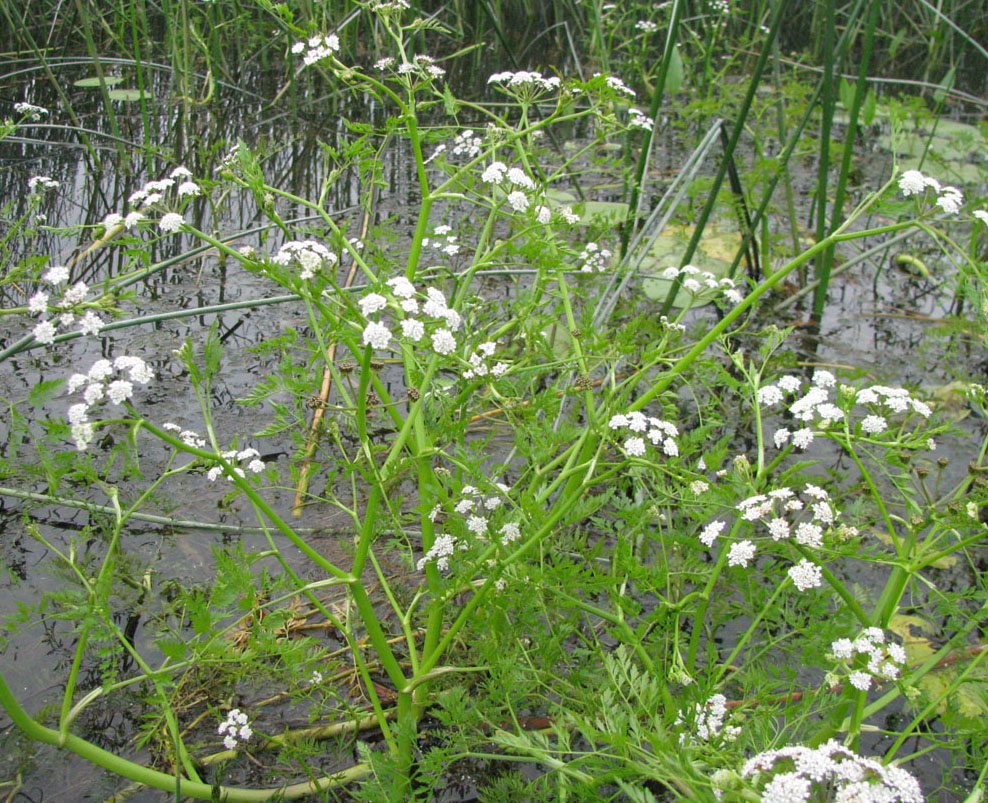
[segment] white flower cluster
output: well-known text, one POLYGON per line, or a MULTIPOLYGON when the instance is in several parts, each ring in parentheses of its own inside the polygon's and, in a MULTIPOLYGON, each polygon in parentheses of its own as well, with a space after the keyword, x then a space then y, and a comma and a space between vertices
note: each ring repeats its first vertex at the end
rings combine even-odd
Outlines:
MULTIPOLYGON (((174 189, 175 200, 180 201, 185 198, 195 197, 201 194, 201 187, 191 179, 192 173, 182 165, 172 170, 167 177, 146 182, 142 188, 128 196, 128 204, 133 208, 125 216, 117 213, 110 213, 103 219, 102 224, 107 232, 121 225, 128 230, 133 228, 140 222, 145 219, 152 208, 166 200, 166 194, 174 189)), ((169 212, 163 214, 159 221, 159 229, 165 233, 173 233, 180 230, 185 221, 179 213, 169 212)))
POLYGON ((578 267, 580 271, 585 273, 594 272, 602 272, 607 269, 612 253, 609 249, 600 247, 596 242, 588 242, 578 256, 577 261, 578 267))
MULTIPOLYGON (((679 741, 680 745, 693 744, 700 742, 734 742, 741 733, 741 728, 733 725, 724 726, 724 722, 728 715, 727 702, 726 697, 721 694, 715 694, 703 703, 697 703, 692 713, 692 730, 688 733, 681 733, 679 741)), ((687 724, 682 711, 679 711, 674 726, 682 726, 687 724)))
POLYGON ((448 151, 451 156, 472 159, 480 155, 483 149, 483 142, 481 137, 471 130, 464 130, 455 135, 451 147, 444 143, 439 145, 436 150, 426 162, 433 160, 442 153, 448 151))
POLYGON ((318 242, 311 240, 303 241, 290 241, 283 244, 272 260, 275 264, 287 267, 292 265, 300 267, 299 278, 304 281, 314 278, 317 272, 324 267, 333 267, 338 261, 336 254, 318 242))
MULTIPOLYGON (((414 55, 411 62, 403 62, 397 65, 396 72, 400 75, 414 75, 427 80, 440 78, 445 75, 446 71, 435 64, 435 59, 427 55, 414 55)), ((376 65, 380 69, 387 69, 394 65, 393 60, 381 60, 376 65)))
POLYGON ((370 7, 373 12, 382 14, 389 13, 394 13, 409 9, 409 5, 408 0, 375 0, 370 7))
POLYGON ((543 77, 542 73, 537 71, 520 71, 514 72, 506 71, 493 74, 488 78, 488 84, 493 85, 509 94, 528 99, 536 97, 546 92, 557 91, 561 86, 561 79, 557 77, 543 77))
POLYGON ((903 647, 896 643, 886 641, 885 633, 878 627, 868 627, 855 639, 843 638, 832 642, 831 649, 834 659, 845 663, 845 667, 850 669, 848 679, 851 685, 860 690, 865 691, 869 689, 873 677, 879 680, 895 680, 900 674, 900 667, 906 663, 907 656, 903 647), (866 670, 852 668, 857 655, 868 655, 866 670))
POLYGON ((742 777, 750 779, 760 791, 762 803, 803 803, 810 800, 824 799, 844 802, 859 801, 871 803, 923 803, 924 799, 919 783, 908 771, 892 766, 886 766, 873 759, 859 756, 835 740, 831 740, 817 748, 794 745, 758 754, 745 763, 741 771, 742 777))
POLYGON ((615 430, 628 428, 632 434, 623 442, 623 448, 628 457, 640 457, 646 453, 646 442, 643 434, 657 449, 660 445, 665 456, 674 457, 679 455, 678 443, 673 439, 679 436, 678 428, 673 424, 662 419, 646 416, 638 410, 625 414, 616 414, 607 422, 610 429, 615 430))
POLYGON ((467 360, 471 368, 464 371, 462 375, 464 379, 470 379, 491 376, 496 378, 502 376, 510 368, 506 362, 499 361, 491 365, 491 359, 496 351, 497 343, 488 341, 480 344, 475 352, 471 353, 467 360))
POLYGON ((710 10, 715 13, 724 14, 728 14, 730 10, 730 4, 729 0, 709 0, 710 10))
POLYGON ((988 226, 988 211, 980 210, 975 210, 973 213, 974 216, 988 226))
POLYGON ((640 30, 644 33, 648 34, 656 32, 658 29, 658 24, 650 20, 638 20, 635 25, 635 29, 640 30))
POLYGON ((469 159, 473 159, 480 155, 482 148, 482 141, 481 137, 475 135, 470 131, 464 131, 457 134, 454 138, 453 146, 451 152, 453 156, 462 156, 469 159))
POLYGON ((88 417, 90 410, 105 399, 118 406, 133 396, 133 383, 147 385, 155 374, 140 357, 121 355, 114 360, 102 359, 95 362, 86 374, 76 373, 69 378, 66 391, 71 395, 84 386, 83 402, 70 405, 67 415, 77 450, 85 451, 94 436, 94 428, 88 417), (126 372, 128 380, 118 375, 116 379, 111 379, 116 372, 126 372))
POLYGON ((34 176, 29 178, 28 183, 28 188, 31 193, 35 192, 39 189, 44 190, 56 189, 60 187, 60 182, 49 177, 45 176, 34 176))
POLYGON ((206 440, 193 430, 186 430, 177 424, 171 422, 167 422, 161 425, 164 430, 176 433, 181 441, 187 445, 196 448, 205 449, 207 444, 206 440))
MULTIPOLYGON (((247 448, 242 450, 229 450, 220 453, 221 457, 228 462, 236 461, 240 463, 247 462, 247 468, 250 472, 255 474, 263 472, 267 466, 260 458, 260 454, 255 448, 247 448)), ((223 466, 214 466, 207 471, 207 479, 212 482, 224 473, 223 466)), ((232 466, 233 472, 242 478, 246 477, 246 472, 239 466, 232 466)), ((228 475, 227 479, 232 482, 232 476, 228 475)))
MULTIPOLYGON (((834 525, 840 513, 833 508, 828 492, 815 485, 807 484, 802 492, 803 499, 787 486, 742 500, 735 506, 742 520, 752 523, 763 521, 767 536, 774 542, 791 539, 800 545, 816 549, 821 548, 825 531, 834 525), (809 511, 808 522, 802 511, 809 511), (799 516, 805 517, 803 521, 794 521, 799 516)), ((818 566, 805 559, 789 569, 789 576, 800 591, 819 586, 822 582, 822 572, 818 566)), ((749 539, 733 542, 728 553, 728 565, 746 568, 757 552, 756 543, 749 539)), ((714 521, 707 524, 700 533, 699 540, 709 549, 726 526, 725 522, 714 521)))
MULTIPOLYGON (((877 435, 888 429, 887 415, 914 412, 925 419, 933 413, 929 405, 912 397, 906 389, 874 385, 863 389, 841 387, 847 397, 853 396, 853 405, 866 405, 865 415, 860 422, 861 433, 868 435, 877 435)), ((792 403, 788 409, 793 416, 807 425, 816 422, 818 429, 826 429, 833 422, 842 420, 846 413, 830 400, 830 392, 837 384, 834 375, 829 371, 818 369, 814 372, 811 386, 806 393, 792 403)), ((804 380, 788 374, 773 384, 765 385, 758 390, 757 397, 759 405, 770 406, 782 403, 786 394, 800 393, 804 380)), ((787 428, 778 428, 773 437, 776 448, 780 449, 790 442, 799 449, 805 449, 814 441, 815 433, 809 425, 792 432, 787 428)))
POLYGON ((440 225, 435 228, 431 237, 423 238, 422 243, 422 247, 431 247, 439 251, 446 256, 456 256, 462 247, 457 243, 458 236, 452 233, 452 228, 447 225, 440 225))
POLYGON ((340 50, 339 38, 334 34, 328 35, 316 35, 307 40, 294 43, 290 51, 294 54, 303 54, 304 65, 309 66, 324 59, 332 56, 340 50))
POLYGON ((219 724, 217 732, 224 736, 223 743, 228 750, 235 750, 241 741, 247 741, 253 736, 253 732, 248 723, 248 716, 235 708, 230 711, 224 721, 219 724))
POLYGON ((740 304, 744 297, 737 287, 734 281, 728 277, 723 277, 718 280, 711 272, 701 271, 693 265, 686 265, 681 268, 671 267, 665 269, 661 275, 663 279, 674 280, 680 277, 686 277, 681 279, 681 287, 695 296, 710 293, 719 293, 730 302, 734 304, 740 304))
POLYGON ((43 115, 48 115, 49 111, 47 108, 26 102, 16 102, 14 106, 15 111, 29 119, 35 121, 40 120, 43 115))
POLYGON ((636 107, 632 107, 628 109, 628 125, 632 128, 636 128, 648 131, 652 131, 654 126, 654 121, 647 115, 636 107))
POLYGON ((935 203, 947 214, 957 214, 960 210, 963 203, 962 193, 957 188, 952 186, 942 187, 938 181, 934 178, 926 176, 918 170, 906 170, 900 177, 898 183, 900 190, 905 197, 912 195, 925 195, 927 189, 932 189, 937 193, 938 197, 935 203))
MULTIPOLYGON (((52 291, 37 290, 28 302, 28 314, 45 316, 51 307, 60 311, 56 321, 42 317, 32 330, 35 341, 41 344, 48 345, 53 344, 59 325, 66 327, 72 325, 75 320, 75 308, 84 303, 88 294, 88 287, 84 282, 78 282, 69 287, 67 283, 71 273, 66 266, 53 266, 42 276, 42 280, 56 288, 62 284, 66 285, 59 299, 52 301, 52 291)), ((78 323, 83 334, 96 335, 104 327, 104 322, 94 310, 87 310, 78 323)))
POLYGON ((596 79, 603 78, 604 85, 609 89, 630 98, 634 98, 637 94, 625 84, 621 79, 614 76, 606 75, 600 73, 596 73, 592 76, 596 79))
MULTIPOLYGON (((461 490, 461 498, 453 510, 463 518, 467 530, 478 538, 487 538, 490 527, 489 515, 502 506, 505 497, 510 491, 510 487, 500 482, 493 483, 501 494, 485 494, 472 485, 465 485, 461 490)), ((436 536, 433 546, 415 565, 420 572, 432 560, 440 571, 447 571, 449 567, 449 559, 457 549, 465 551, 468 547, 466 541, 445 533, 436 536)), ((521 538, 520 524, 508 521, 497 530, 501 538, 501 543, 509 544, 521 538)), ((429 517, 434 520, 439 511, 438 506, 429 517)))
MULTIPOLYGON (((457 349, 457 343, 453 333, 463 324, 458 312, 450 308, 442 292, 433 287, 427 288, 424 302, 412 282, 400 275, 387 281, 395 301, 391 301, 377 293, 369 293, 358 302, 365 319, 391 306, 399 310, 404 315, 399 320, 401 337, 413 343, 419 343, 428 333, 433 351, 442 355, 449 355, 457 349), (420 319, 419 315, 424 316, 427 320, 420 319)), ((362 344, 378 350, 387 349, 393 336, 391 329, 380 321, 368 320, 362 334, 362 344)))

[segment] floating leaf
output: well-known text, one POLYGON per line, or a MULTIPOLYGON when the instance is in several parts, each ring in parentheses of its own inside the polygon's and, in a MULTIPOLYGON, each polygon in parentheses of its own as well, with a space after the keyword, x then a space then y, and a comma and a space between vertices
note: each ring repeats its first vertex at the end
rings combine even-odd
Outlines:
POLYGON ((557 323, 551 323, 542 333, 556 357, 562 360, 570 356, 572 343, 572 336, 570 332, 564 325, 557 323))
MULTIPOLYGON (((77 80, 73 82, 73 85, 80 88, 86 88, 99 87, 101 83, 101 79, 97 76, 77 80)), ((125 80, 120 76, 103 76, 102 83, 106 86, 111 87, 125 80)))
POLYGON ((120 101, 138 101, 142 99, 150 99, 152 95, 139 89, 113 89, 109 90, 107 94, 111 100, 120 101))
MULTIPOLYGON (((642 290, 650 300, 664 301, 672 284, 672 280, 661 277, 661 273, 668 267, 678 267, 695 228, 691 226, 668 227, 655 241, 639 267, 643 277, 642 290)), ((693 266, 720 278, 727 276, 734 257, 742 242, 741 236, 736 230, 714 224, 708 226, 692 259, 693 266)), ((681 288, 673 301, 673 306, 680 309, 690 306, 701 306, 711 302, 710 298, 697 302, 693 294, 681 288)))

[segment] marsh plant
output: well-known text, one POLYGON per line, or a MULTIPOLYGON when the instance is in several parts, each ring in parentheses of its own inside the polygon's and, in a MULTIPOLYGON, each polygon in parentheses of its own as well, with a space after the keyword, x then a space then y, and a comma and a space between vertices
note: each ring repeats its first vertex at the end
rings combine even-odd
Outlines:
MULTIPOLYGON (((946 751, 969 788, 984 784, 984 575, 987 442, 972 444, 969 471, 948 481, 937 447, 952 425, 922 390, 885 384, 885 377, 796 359, 791 332, 756 318, 759 305, 812 260, 843 244, 912 231, 952 255, 979 326, 985 322, 987 211, 966 209, 962 192, 916 170, 892 175, 813 245, 764 275, 715 275, 687 264, 665 265, 655 276, 671 284, 668 316, 630 296, 635 252, 570 189, 584 176, 625 169, 608 146, 621 142, 631 157, 648 141, 655 121, 620 75, 576 77, 518 70, 490 75, 491 103, 459 100, 444 79, 446 67, 424 49, 439 22, 413 18, 398 0, 367 5, 391 53, 368 65, 344 57, 337 31, 309 30, 289 48, 298 74, 314 73, 389 113, 381 131, 356 122, 320 198, 304 198, 267 179, 259 154, 238 142, 210 176, 172 165, 91 230, 98 250, 127 247, 136 270, 93 290, 76 277, 80 265, 42 265, 16 279, 27 303, 7 310, 14 353, 59 360, 64 376, 44 381, 26 400, 4 400, 10 413, 3 474, 29 480, 4 492, 47 505, 74 504, 100 511, 101 530, 57 543, 25 515, 23 525, 61 565, 64 587, 8 619, 9 640, 52 618, 67 622, 74 636, 58 709, 35 717, 0 676, 0 704, 29 738, 68 750, 133 782, 194 799, 240 801, 293 799, 428 800, 466 775, 483 800, 924 800, 915 761, 935 748, 946 751), (305 320, 255 349, 263 377, 243 403, 270 413, 264 430, 244 433, 214 407, 229 355, 215 326, 196 328, 172 355, 130 354, 115 343, 133 283, 150 243, 177 237, 285 293, 305 320), (127 529, 140 519, 196 525, 181 499, 192 482, 255 514, 254 539, 214 543, 212 581, 182 586, 136 570, 127 529), (325 205, 326 194, 342 167, 359 170, 367 204, 374 198, 378 135, 401 139, 421 201, 407 231, 361 231, 325 205), (78 731, 88 709, 139 693, 147 713, 141 736, 153 762, 104 749, 78 731), (252 196, 271 224, 261 239, 242 244, 194 225, 186 211, 198 199, 232 193, 252 196), (285 499, 295 493, 294 513, 343 517, 331 549, 299 525, 285 499), (140 641, 120 621, 136 597, 152 614, 153 635, 140 641), (153 400, 185 393, 195 419, 161 420, 153 400), (960 557, 971 587, 951 592, 938 585, 936 570, 960 557), (71 356, 79 337, 103 339, 103 357, 85 362, 71 356), (299 712, 287 725, 273 713, 277 705, 299 712), (577 129, 586 136, 571 147, 556 147, 577 129), (33 454, 44 470, 16 471, 33 454)), ((964 404, 983 417, 988 407, 984 386, 964 385, 964 404)))

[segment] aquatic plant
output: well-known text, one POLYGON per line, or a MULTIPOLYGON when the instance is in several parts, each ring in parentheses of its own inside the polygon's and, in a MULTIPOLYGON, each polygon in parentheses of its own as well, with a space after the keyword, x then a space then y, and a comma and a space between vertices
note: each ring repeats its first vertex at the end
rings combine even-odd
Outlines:
MULTIPOLYGON (((966 208, 963 193, 918 170, 895 172, 805 248, 757 276, 721 276, 686 263, 660 266, 671 287, 660 306, 623 292, 639 279, 638 200, 623 209, 621 233, 557 185, 616 168, 618 182, 640 189, 657 115, 625 111, 638 96, 631 77, 602 73, 583 78, 524 68, 490 74, 488 101, 458 98, 429 42, 440 23, 410 14, 407 1, 368 2, 363 23, 380 35, 382 56, 360 62, 332 27, 313 26, 286 48, 296 80, 324 81, 387 114, 375 124, 349 121, 347 150, 325 149, 334 166, 313 198, 269 178, 257 149, 239 141, 208 175, 181 166, 159 172, 91 228, 93 250, 126 249, 134 263, 93 296, 73 263, 26 267, 6 283, 26 301, 3 310, 11 335, 0 362, 29 355, 59 368, 24 400, 12 400, 4 473, 24 483, 0 493, 44 505, 76 505, 100 514, 98 527, 57 540, 27 513, 23 527, 60 565, 64 586, 8 618, 6 639, 53 617, 74 635, 52 724, 30 713, 1 674, 0 705, 29 738, 66 749, 135 783, 202 800, 294 799, 355 785, 362 800, 430 799, 460 765, 528 762, 542 769, 531 784, 518 775, 488 781, 487 799, 730 799, 922 799, 905 745, 913 736, 948 746, 982 784, 980 721, 956 700, 965 683, 983 684, 985 589, 975 570, 984 539, 986 435, 973 446, 971 471, 941 488, 936 451, 953 426, 922 389, 795 356, 791 331, 757 321, 757 307, 804 267, 841 247, 910 233, 931 239, 957 261, 966 292, 985 294, 979 246, 988 232, 988 211, 966 208), (160 242, 190 243, 281 294, 304 318, 255 346, 260 378, 243 405, 267 408, 264 429, 247 433, 219 402, 233 352, 216 325, 195 328, 171 355, 128 353, 113 333, 144 320, 106 321, 139 300, 125 291, 138 279, 175 266, 149 257, 160 242), (141 518, 176 528, 237 527, 195 520, 189 499, 203 488, 256 517, 258 527, 214 545, 209 583, 169 583, 142 569, 127 536, 141 518), (396 236, 357 229, 325 200, 344 169, 359 174, 365 215, 374 199, 381 142, 395 139, 407 150, 418 197, 412 221, 396 236), (154 751, 152 767, 76 733, 93 707, 139 689, 147 714, 141 737, 154 751), (198 223, 190 208, 223 193, 250 197, 270 224, 247 246, 198 223), (969 559, 974 592, 940 589, 929 573, 959 555, 969 559), (294 523, 292 512, 323 519, 327 510, 343 519, 328 541, 294 523), (252 779, 243 756, 271 750, 279 753, 273 780, 252 779), (153 632, 143 641, 121 621, 137 605, 153 612, 153 632), (181 393, 189 402, 180 420, 158 413, 160 398, 181 393), (945 622, 937 642, 910 630, 919 614, 945 622), (285 726, 267 707, 287 699, 306 715, 285 726), (69 349, 98 337, 106 353, 89 362, 69 349), (580 125, 587 140, 558 150, 550 143, 580 125), (622 160, 601 159, 615 141, 628 150, 622 160), (865 569, 878 578, 870 591, 853 579, 865 569), (879 726, 889 732, 885 749, 869 737, 879 726)), ((734 154, 782 19, 776 9, 725 153, 734 154)), ((727 166, 718 171, 687 248, 694 252, 716 207, 727 166)), ((710 54, 730 22, 718 16, 709 29, 703 73, 710 80, 710 54)), ((982 385, 965 384, 964 402, 984 417, 988 402, 982 385)), ((675 36, 667 40, 661 76, 671 67, 675 36)), ((32 191, 58 192, 39 178, 32 191)), ((249 299, 208 313, 256 305, 249 299)))

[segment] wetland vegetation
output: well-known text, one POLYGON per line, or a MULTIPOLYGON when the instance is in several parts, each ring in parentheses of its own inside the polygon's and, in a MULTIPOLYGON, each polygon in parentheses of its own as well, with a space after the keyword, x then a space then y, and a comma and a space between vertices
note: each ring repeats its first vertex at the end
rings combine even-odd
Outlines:
POLYGON ((6 800, 715 801, 981 801, 988 773, 988 339, 988 22, 979 1, 710 0, 610 4, 596 0, 326 0, 0 1, 3 73, 0 79, 0 567, 0 792, 6 800))

